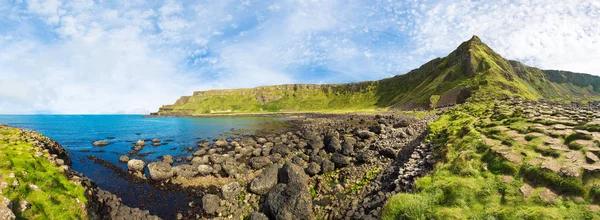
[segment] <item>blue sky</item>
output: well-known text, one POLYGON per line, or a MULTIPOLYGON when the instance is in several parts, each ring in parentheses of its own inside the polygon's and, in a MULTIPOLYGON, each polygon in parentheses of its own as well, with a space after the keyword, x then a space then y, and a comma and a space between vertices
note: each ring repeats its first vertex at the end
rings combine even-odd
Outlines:
POLYGON ((520 60, 527 64, 548 69, 562 69, 600 75, 600 2, 589 0, 560 1, 528 0, 475 1, 461 0, 452 1, 334 0, 293 0, 271 1, 241 0, 200 1, 80 0, 0 0, 0 113, 145 113, 158 110, 159 105, 173 103, 180 95, 188 95, 197 90, 249 87, 289 83, 339 83, 377 79, 405 73, 436 57, 444 57, 462 42, 476 35, 506 58, 520 60))

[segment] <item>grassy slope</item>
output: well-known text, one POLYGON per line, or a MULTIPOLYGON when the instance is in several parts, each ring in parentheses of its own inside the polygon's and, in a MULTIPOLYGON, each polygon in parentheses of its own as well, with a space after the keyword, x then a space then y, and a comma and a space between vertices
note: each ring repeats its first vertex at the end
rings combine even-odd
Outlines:
MULTIPOLYGON (((477 103, 454 107, 437 121, 429 125, 430 133, 428 139, 445 147, 437 150, 442 156, 442 161, 437 164, 434 171, 416 182, 415 186, 416 194, 400 193, 390 199, 384 208, 383 219, 590 219, 599 217, 586 209, 587 205, 595 199, 595 187, 583 184, 581 179, 575 179, 563 178, 552 173, 543 171, 537 167, 533 167, 526 165, 520 166, 509 162, 492 153, 490 144, 483 140, 484 133, 490 134, 489 125, 485 118, 491 117, 491 109, 494 104, 486 103, 477 103), (537 195, 542 191, 537 188, 529 198, 524 198, 519 190, 526 180, 559 191, 567 195, 577 196, 585 198, 585 203, 577 204, 569 200, 558 199, 552 202, 542 201, 537 195), (501 176, 510 176, 514 178, 513 182, 507 183, 501 180, 501 176)), ((508 125, 517 129, 524 124, 523 118, 519 120, 504 120, 508 125)), ((507 138, 506 143, 519 144, 507 138)))
POLYGON ((485 98, 504 96, 518 96, 529 99, 539 99, 543 98, 568 100, 581 99, 598 99, 600 91, 600 77, 561 71, 546 71, 524 65, 518 62, 504 59, 475 37, 462 44, 446 57, 435 59, 408 73, 377 81, 331 85, 288 85, 257 87, 253 89, 221 90, 199 92, 192 96, 184 96, 173 105, 164 105, 158 113, 164 115, 173 113, 178 114, 239 113, 328 111, 351 111, 355 110, 396 107, 413 107, 425 108, 430 106, 430 100, 437 100, 437 97, 451 92, 458 88, 469 88, 475 91, 477 96, 485 98))
POLYGON ((8 139, 13 138, 18 138, 19 130, 14 128, 0 127, 0 182, 7 182, 10 186, 15 179, 19 182, 19 186, 15 187, 11 186, 3 190, 3 196, 9 199, 13 202, 13 210, 17 210, 19 206, 19 202, 24 199, 31 204, 31 208, 22 213, 15 212, 18 219, 87 219, 84 208, 80 207, 76 200, 83 204, 87 204, 85 193, 85 188, 70 181, 63 175, 60 169, 46 159, 47 155, 40 157, 34 157, 35 147, 28 143, 21 140, 16 143, 9 143, 8 139), (41 188, 39 191, 29 189, 28 184, 33 184, 41 188), (15 178, 10 177, 11 172, 15 174, 15 178))

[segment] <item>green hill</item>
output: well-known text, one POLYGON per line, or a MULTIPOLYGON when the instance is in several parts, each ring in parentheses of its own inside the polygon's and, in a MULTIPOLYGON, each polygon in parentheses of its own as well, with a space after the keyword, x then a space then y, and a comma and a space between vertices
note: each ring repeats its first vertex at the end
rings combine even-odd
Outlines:
POLYGON ((417 108, 423 109, 451 105, 464 102, 468 97, 481 98, 493 98, 515 96, 535 100, 541 99, 562 100, 600 99, 600 77, 584 74, 563 71, 545 70, 527 66, 519 62, 505 59, 495 52, 480 40, 477 36, 474 36, 444 58, 437 58, 408 73, 376 81, 369 81, 356 83, 316 85, 312 84, 292 84, 240 89, 199 91, 190 96, 182 96, 175 104, 162 106, 157 115, 188 115, 218 113, 254 113, 351 110, 386 108, 412 109, 417 108))

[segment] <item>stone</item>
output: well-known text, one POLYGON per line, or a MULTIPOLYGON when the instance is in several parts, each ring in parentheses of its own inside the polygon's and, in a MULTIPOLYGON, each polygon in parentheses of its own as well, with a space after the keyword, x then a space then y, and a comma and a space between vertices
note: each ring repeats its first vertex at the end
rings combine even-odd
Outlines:
POLYGON ((65 165, 65 163, 63 159, 57 159, 55 160, 56 164, 56 165, 60 166, 65 165))
POLYGON ((360 130, 356 132, 355 135, 363 139, 369 139, 376 136, 376 134, 367 130, 360 130))
POLYGON ((223 196, 226 200, 235 200, 238 195, 242 192, 242 188, 240 184, 237 182, 230 182, 232 183, 225 184, 221 189, 223 196))
POLYGON ((163 160, 162 161, 169 164, 173 164, 174 162, 172 155, 166 154, 168 155, 164 155, 163 158, 163 160))
POLYGON ((135 145, 138 146, 144 146, 145 145, 145 141, 143 140, 138 140, 135 145))
POLYGON ((257 144, 265 144, 267 141, 267 139, 260 137, 259 139, 258 137, 256 141, 259 143, 257 144))
POLYGON ((217 154, 214 154, 209 156, 210 161, 214 164, 220 164, 226 159, 225 156, 217 154))
POLYGON ((254 146, 258 143, 251 137, 245 136, 247 137, 243 137, 240 142, 240 145, 245 147, 249 147, 254 146))
POLYGON ((588 152, 585 153, 587 162, 590 163, 595 163, 599 161, 600 159, 600 158, 593 153, 588 151, 588 152))
POLYGON ((303 168, 295 164, 288 161, 283 166, 279 171, 278 176, 278 182, 281 183, 286 183, 286 184, 294 182, 308 183, 309 178, 307 174, 304 172, 303 168))
POLYGON ((204 165, 199 165, 197 168, 199 176, 200 175, 205 176, 211 174, 213 170, 213 167, 209 166, 210 165, 206 165, 202 164, 204 165))
POLYGON ((202 197, 202 207, 205 213, 208 214, 215 214, 220 205, 221 200, 219 197, 219 196, 212 194, 207 194, 202 197))
POLYGON ((125 155, 121 155, 119 159, 119 162, 123 163, 127 163, 130 159, 129 157, 125 155))
POLYGON ((264 169, 251 183, 249 189, 251 192, 259 195, 263 195, 267 193, 271 188, 277 184, 278 180, 278 172, 280 168, 280 164, 274 164, 264 169))
POLYGON ((511 176, 503 175, 504 176, 500 176, 500 180, 506 183, 510 183, 515 179, 511 176))
POLYGON ((148 164, 148 168, 151 179, 157 181, 162 181, 170 179, 174 174, 174 173, 171 166, 167 163, 161 162, 155 162, 148 164))
POLYGON ((19 203, 19 212, 22 213, 29 209, 30 207, 31 209, 31 204, 26 200, 21 200, 19 203))
POLYGON ((226 140, 224 139, 220 139, 216 141, 215 140, 214 146, 219 147, 226 147, 228 144, 226 140))
POLYGON ((272 188, 267 195, 263 204, 265 213, 271 219, 280 220, 303 219, 314 219, 313 215, 312 198, 307 185, 303 184, 300 182, 292 182, 288 184, 281 183, 272 188))
POLYGON ((151 141, 154 143, 160 143, 161 142, 160 139, 159 139, 156 138, 151 141))
POLYGON ((350 137, 344 136, 343 141, 344 139, 342 146, 342 154, 348 156, 354 154, 354 147, 356 144, 356 139, 352 137, 350 137))
POLYGON ((342 148, 342 146, 338 137, 338 135, 336 131, 335 133, 326 135, 325 138, 325 150, 328 152, 332 153, 339 152, 342 148))
POLYGON ((28 184, 28 187, 30 190, 37 191, 41 190, 40 187, 39 187, 36 185, 32 184, 28 184))
POLYGON ((528 184, 526 182, 524 185, 520 187, 520 190, 523 195, 525 198, 529 198, 529 197, 533 191, 535 189, 528 184))
POLYGON ((134 172, 143 172, 145 165, 145 163, 141 160, 136 159, 132 159, 127 162, 128 166, 128 170, 134 172))
POLYGON ((331 172, 335 170, 335 164, 329 160, 323 160, 321 164, 321 168, 323 173, 327 173, 331 172))
POLYGON ((306 173, 311 176, 313 176, 317 175, 321 171, 321 167, 318 163, 314 162, 311 162, 306 169, 306 173))
POLYGON ((93 146, 97 146, 100 147, 109 145, 109 142, 101 140, 97 141, 94 141, 93 144, 92 142, 93 146))
POLYGON ((338 153, 334 153, 331 158, 332 162, 334 163, 336 168, 342 168, 348 166, 350 163, 350 159, 346 157, 342 154, 338 153))
POLYGON ((12 205, 11 201, 7 198, 3 197, 0 198, 2 198, 0 202, 0 219, 3 220, 12 220, 16 219, 16 217, 12 210, 12 205))
POLYGON ((192 178, 198 174, 198 166, 195 166, 187 164, 182 164, 184 165, 180 165, 173 168, 175 176, 176 175, 185 178, 192 178))
POLYGON ((250 215, 249 220, 269 220, 269 219, 264 213, 258 212, 254 212, 250 215))

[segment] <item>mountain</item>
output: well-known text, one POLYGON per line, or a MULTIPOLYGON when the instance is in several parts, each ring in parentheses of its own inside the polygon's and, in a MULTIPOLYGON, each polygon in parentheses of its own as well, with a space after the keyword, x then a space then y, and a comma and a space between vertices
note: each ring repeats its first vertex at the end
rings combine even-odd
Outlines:
POLYGON ((510 96, 517 96, 528 99, 575 100, 600 100, 600 77, 585 74, 553 70, 545 70, 525 65, 517 61, 507 60, 495 52, 475 35, 444 58, 437 58, 408 73, 376 81, 368 81, 355 83, 318 85, 312 84, 291 84, 239 89, 198 91, 191 96, 184 96, 171 105, 164 105, 158 111, 157 115, 188 115, 218 113, 255 113, 349 110, 385 108, 400 109, 423 109, 446 106, 464 102, 469 98, 479 99, 500 98, 510 96))

